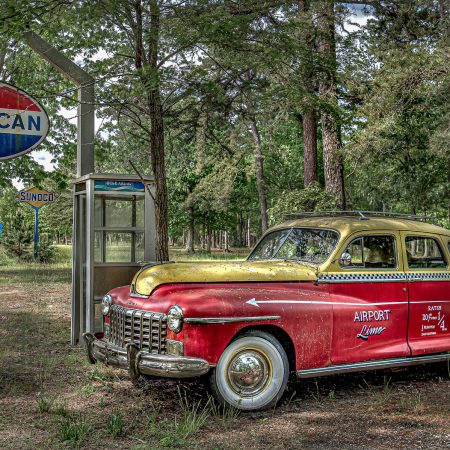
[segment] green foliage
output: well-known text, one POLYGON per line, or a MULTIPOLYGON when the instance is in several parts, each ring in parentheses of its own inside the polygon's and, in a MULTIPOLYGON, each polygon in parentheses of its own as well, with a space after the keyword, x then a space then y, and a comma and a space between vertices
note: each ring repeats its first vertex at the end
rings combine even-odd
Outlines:
MULTIPOLYGON (((335 200, 325 193, 320 123, 317 131, 319 184, 303 190, 303 148, 301 118, 307 108, 329 109, 317 93, 321 70, 331 64, 305 38, 316 39, 317 2, 311 2, 311 12, 298 10, 299 2, 210 1, 173 3, 166 1, 156 2, 160 6, 159 53, 157 70, 146 63, 137 70, 133 23, 137 18, 134 6, 112 0, 85 2, 52 2, 51 9, 40 1, 7 0, 0 14, 0 78, 26 89, 40 99, 48 111, 52 125, 50 136, 41 148, 51 152, 58 169, 49 175, 29 155, 0 163, 0 187, 10 187, 14 176, 28 184, 44 185, 58 194, 56 203, 42 209, 41 230, 58 241, 71 235, 72 197, 69 182, 75 171, 75 126, 61 115, 61 108, 76 109, 76 91, 70 82, 26 46, 19 33, 28 25, 96 76, 97 114, 102 120, 95 142, 96 172, 132 173, 129 158, 145 173, 150 174, 151 124, 147 93, 151 87, 159 86, 164 118, 170 237, 178 245, 192 223, 198 236, 227 231, 234 246, 242 246, 242 224, 249 225, 253 242, 262 230, 256 178, 255 143, 249 128, 250 119, 255 118, 261 138, 267 202, 271 224, 281 221, 287 212, 335 208, 335 200)), ((348 27, 354 16, 354 5, 335 3, 338 105, 333 112, 340 118, 342 150, 345 160, 345 182, 349 208, 434 214, 443 225, 449 226, 450 183, 449 118, 449 11, 442 1, 420 0, 413 2, 372 2, 368 25, 348 27)), ((0 220, 8 231, 7 218, 18 208, 13 189, 5 190, 0 202, 0 220)), ((143 55, 147 55, 153 36, 148 14, 152 5, 144 4, 143 55)), ((16 242, 10 254, 27 253, 27 230, 16 242)), ((22 231, 32 223, 31 210, 24 213, 22 231)))
POLYGON ((122 415, 119 411, 117 411, 112 414, 107 424, 107 430, 110 435, 114 437, 118 437, 123 435, 124 431, 122 415))
POLYGON ((91 429, 90 425, 80 416, 78 417, 67 417, 62 419, 60 423, 59 435, 61 442, 74 446, 81 444, 87 436, 91 429))
POLYGON ((37 405, 38 411, 41 413, 45 413, 50 412, 54 402, 54 399, 41 396, 38 397, 37 405))
POLYGON ((24 213, 22 208, 17 208, 15 212, 11 213, 8 221, 4 225, 2 243, 8 255, 21 261, 28 261, 33 258, 33 231, 30 225, 29 221, 24 213))
POLYGON ((289 191, 283 193, 272 207, 268 211, 269 219, 272 225, 283 221, 286 214, 309 211, 335 210, 337 201, 333 196, 322 189, 319 184, 311 184, 308 188, 289 191))
POLYGON ((28 262, 35 261, 43 263, 51 263, 55 258, 55 249, 50 241, 44 237, 40 238, 37 249, 37 259, 34 258, 34 235, 33 226, 25 213, 23 208, 19 207, 11 214, 4 225, 5 229, 2 242, 8 256, 23 262, 28 262))

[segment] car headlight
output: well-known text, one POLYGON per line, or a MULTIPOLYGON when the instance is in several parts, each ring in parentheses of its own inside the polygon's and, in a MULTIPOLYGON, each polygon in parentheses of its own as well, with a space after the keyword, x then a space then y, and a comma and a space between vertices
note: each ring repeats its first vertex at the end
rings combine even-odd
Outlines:
POLYGON ((102 313, 105 317, 106 316, 109 314, 111 305, 112 305, 112 299, 111 295, 107 294, 102 298, 102 313))
POLYGON ((181 331, 183 324, 183 313, 181 307, 177 305, 174 305, 169 309, 167 317, 168 320, 167 323, 168 328, 175 333, 179 333, 181 331))

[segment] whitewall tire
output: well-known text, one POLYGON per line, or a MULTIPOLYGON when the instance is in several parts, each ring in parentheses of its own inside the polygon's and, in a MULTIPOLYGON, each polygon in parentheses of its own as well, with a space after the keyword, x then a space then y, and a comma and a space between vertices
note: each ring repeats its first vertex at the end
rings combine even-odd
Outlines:
POLYGON ((210 383, 213 394, 221 404, 228 404, 243 410, 257 410, 264 409, 274 406, 279 400, 285 391, 289 375, 289 363, 285 350, 278 340, 270 334, 257 330, 253 330, 246 333, 235 340, 225 349, 219 360, 216 368, 211 372, 210 383))

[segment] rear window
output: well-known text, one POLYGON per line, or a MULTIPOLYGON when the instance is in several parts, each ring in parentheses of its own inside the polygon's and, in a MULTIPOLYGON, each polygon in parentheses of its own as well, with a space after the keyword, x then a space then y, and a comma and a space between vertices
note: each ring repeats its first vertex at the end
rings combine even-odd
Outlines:
POLYGON ((436 239, 427 237, 415 236, 408 236, 405 241, 406 243, 406 250, 408 267, 414 269, 421 269, 444 268, 448 266, 440 246, 436 239))

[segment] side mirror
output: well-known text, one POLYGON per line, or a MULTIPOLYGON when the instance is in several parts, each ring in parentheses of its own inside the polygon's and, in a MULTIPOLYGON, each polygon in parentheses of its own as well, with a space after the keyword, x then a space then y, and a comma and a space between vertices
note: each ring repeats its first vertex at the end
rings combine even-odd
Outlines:
POLYGON ((352 257, 350 253, 346 252, 344 252, 341 256, 339 260, 340 265, 343 266, 348 266, 350 265, 352 261, 352 257))

